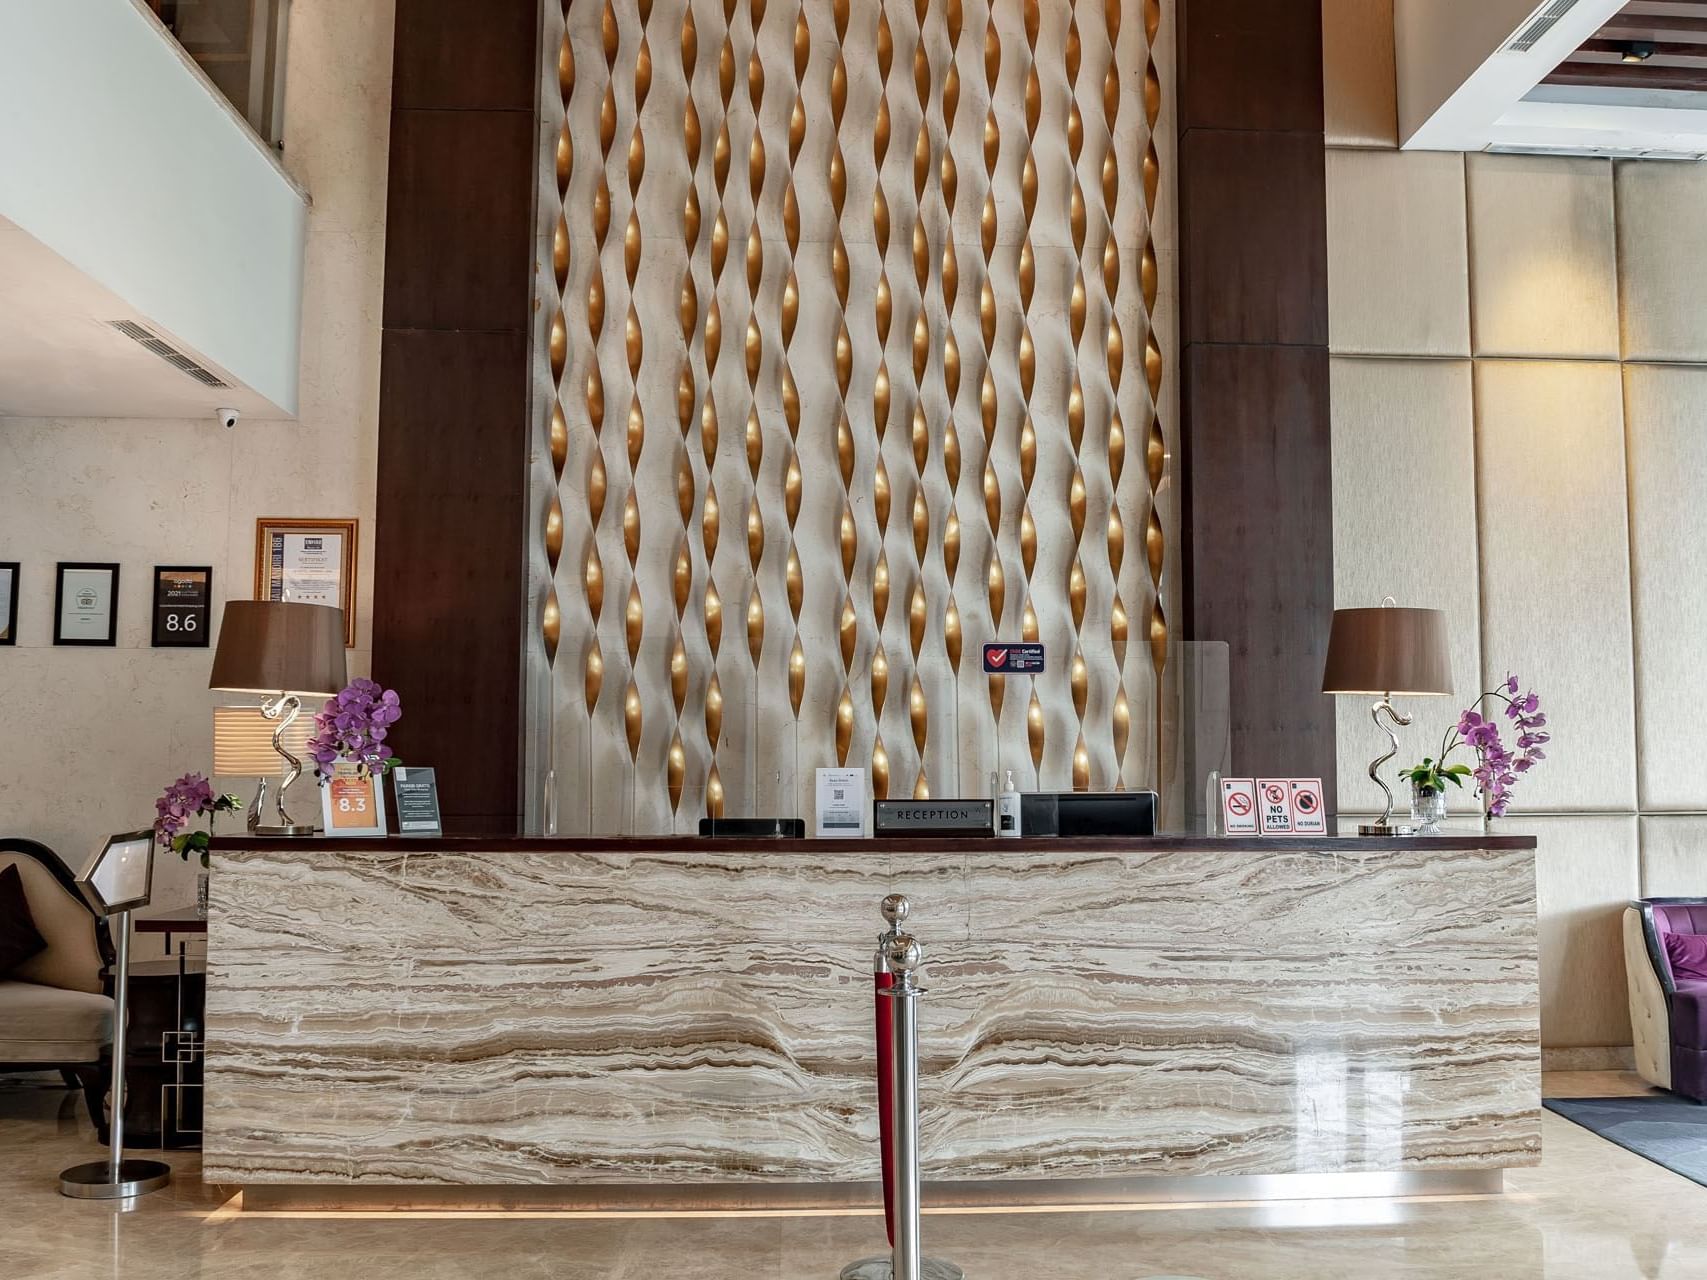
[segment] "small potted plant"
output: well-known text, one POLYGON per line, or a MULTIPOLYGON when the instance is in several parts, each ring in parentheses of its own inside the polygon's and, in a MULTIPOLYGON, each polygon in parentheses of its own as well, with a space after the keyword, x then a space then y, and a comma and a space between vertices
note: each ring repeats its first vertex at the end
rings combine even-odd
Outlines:
POLYGON ((187 862, 192 850, 197 852, 202 870, 197 876, 197 912, 205 917, 208 898, 208 851, 215 814, 236 811, 242 806, 241 798, 233 794, 215 794, 208 779, 200 773, 187 773, 172 783, 156 801, 157 818, 154 827, 156 839, 161 846, 176 853, 187 862), (207 816, 208 830, 185 830, 193 818, 207 816))
POLYGON ((1474 778, 1488 820, 1504 817, 1517 782, 1547 756, 1544 748, 1552 736, 1545 730, 1548 721, 1535 692, 1518 693, 1522 682, 1510 673, 1502 683, 1478 696, 1447 731, 1438 757, 1428 757, 1399 773, 1412 787, 1412 817, 1418 823, 1417 834, 1435 834, 1445 813, 1446 784, 1462 788, 1465 778, 1474 778), (1477 762, 1473 768, 1465 763, 1448 764, 1448 758, 1462 747, 1474 752, 1477 762), (1500 715, 1516 733, 1515 750, 1507 746, 1501 732, 1500 715), (1484 712, 1492 702, 1497 708, 1492 715, 1484 712))

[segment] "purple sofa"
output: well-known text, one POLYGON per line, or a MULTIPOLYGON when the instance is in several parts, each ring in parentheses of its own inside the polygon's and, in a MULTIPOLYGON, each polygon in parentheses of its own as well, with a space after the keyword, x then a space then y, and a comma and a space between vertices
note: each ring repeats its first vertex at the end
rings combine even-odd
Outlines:
POLYGON ((1669 934, 1707 934, 1707 898, 1646 898, 1632 902, 1626 916, 1626 958, 1639 1069, 1647 1079, 1695 1101, 1707 1101, 1707 981, 1675 978, 1664 938, 1669 934))

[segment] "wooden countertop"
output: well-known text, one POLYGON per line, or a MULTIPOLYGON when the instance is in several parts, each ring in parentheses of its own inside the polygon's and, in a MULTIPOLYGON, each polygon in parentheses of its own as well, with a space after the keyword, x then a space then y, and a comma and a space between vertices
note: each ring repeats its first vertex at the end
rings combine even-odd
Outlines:
POLYGON ((218 852, 262 848, 275 853, 282 848, 308 851, 338 849, 408 852, 486 852, 496 854, 539 851, 605 853, 628 849, 650 852, 721 853, 797 850, 804 853, 1015 852, 1049 849, 1068 854, 1152 850, 1251 852, 1287 850, 1306 852, 1371 852, 1427 849, 1534 849, 1537 839, 1528 835, 1486 835, 1474 832, 1449 832, 1428 837, 1304 836, 1238 837, 1167 835, 1147 837, 1000 839, 996 838, 774 839, 716 838, 673 835, 621 837, 543 837, 512 835, 476 835, 357 837, 264 837, 244 835, 215 836, 211 847, 218 852))

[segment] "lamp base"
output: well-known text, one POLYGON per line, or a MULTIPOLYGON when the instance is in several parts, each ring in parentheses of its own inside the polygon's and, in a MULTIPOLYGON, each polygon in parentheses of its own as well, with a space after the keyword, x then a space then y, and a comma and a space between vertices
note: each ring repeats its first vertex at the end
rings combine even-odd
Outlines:
POLYGON ((319 834, 319 828, 311 824, 296 824, 259 824, 250 829, 250 833, 257 836, 280 837, 307 837, 319 834))
POLYGON ((1359 824, 1358 831, 1359 836, 1397 837, 1407 834, 1403 828, 1382 823, 1374 824, 1359 824))
POLYGON ((113 1180, 109 1161, 88 1162, 66 1169, 60 1176, 60 1192, 67 1197, 94 1200, 105 1200, 129 1198, 160 1189, 170 1183, 171 1169, 167 1164, 153 1160, 125 1159, 120 1162, 117 1181, 113 1180))

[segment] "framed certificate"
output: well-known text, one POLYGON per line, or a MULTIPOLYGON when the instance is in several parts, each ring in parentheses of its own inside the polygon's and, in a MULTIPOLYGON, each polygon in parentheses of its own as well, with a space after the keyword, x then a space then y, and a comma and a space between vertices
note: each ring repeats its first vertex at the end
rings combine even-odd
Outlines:
POLYGON ((118 563, 59 562, 57 566, 53 644, 57 646, 114 646, 116 638, 116 613, 120 567, 118 563))
POLYGON ((153 647, 208 647, 211 566, 156 566, 154 571, 152 641, 153 647))
POLYGON ((332 776, 320 786, 324 835, 376 837, 386 835, 386 817, 383 790, 377 777, 372 774, 363 775, 354 762, 341 760, 334 763, 332 776))
POLYGON ((355 575, 358 523, 355 519, 311 519, 263 518, 257 520, 254 597, 259 600, 290 601, 340 607, 344 613, 346 648, 353 645, 355 629, 355 575))
POLYGON ((20 569, 20 562, 0 562, 0 645, 16 645, 18 596, 20 569))

